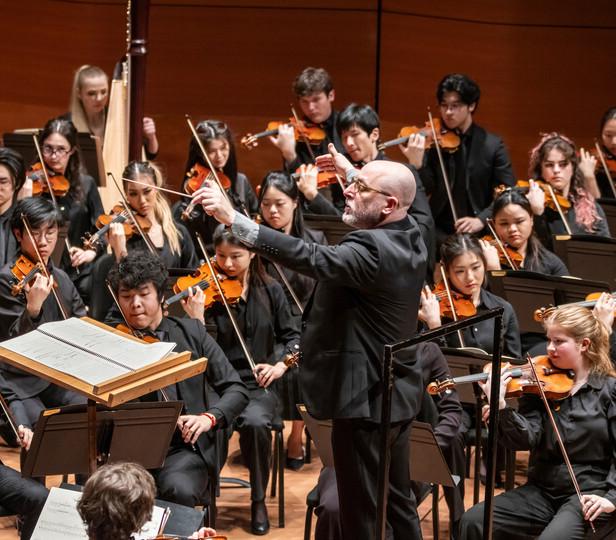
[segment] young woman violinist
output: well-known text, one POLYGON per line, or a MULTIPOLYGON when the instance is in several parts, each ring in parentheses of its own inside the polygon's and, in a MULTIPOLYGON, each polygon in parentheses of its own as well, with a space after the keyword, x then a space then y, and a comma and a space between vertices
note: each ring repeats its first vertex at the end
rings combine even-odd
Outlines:
MULTIPOLYGON (((207 120, 198 123, 195 128, 208 157, 233 205, 239 210, 247 213, 252 216, 258 212, 258 201, 252 187, 245 174, 238 172, 236 154, 232 134, 227 124, 216 120, 207 120)), ((211 246, 213 233, 218 224, 215 220, 203 212, 200 206, 187 209, 188 204, 184 201, 179 201, 174 207, 174 218, 185 223, 193 237, 198 231, 207 246, 211 246)), ((190 141, 185 170, 184 187, 185 191, 193 192, 191 180, 199 178, 199 173, 205 169, 209 171, 209 167, 194 136, 190 141)))
MULTIPOLYGON (((70 111, 63 117, 72 121, 79 132, 91 133, 99 137, 103 141, 105 133, 107 114, 107 107, 109 103, 109 81, 107 75, 100 67, 89 65, 84 65, 76 70, 73 82, 70 104, 70 111)), ((143 117, 143 124, 144 148, 147 160, 155 159, 159 149, 159 145, 156 133, 156 128, 153 118, 143 117)))
MULTIPOLYGON (((497 196, 493 204, 493 227, 496 234, 503 245, 512 248, 521 256, 522 260, 517 269, 530 271, 555 276, 562 276, 569 275, 567 268, 560 258, 543 246, 533 232, 534 214, 527 196, 515 188, 508 188, 497 196)), ((498 270, 509 265, 503 261, 500 249, 497 245, 497 253, 492 249, 483 250, 487 260, 487 270, 498 270)), ((482 246, 488 245, 482 240, 482 246)))
MULTIPOLYGON (((494 501, 493 528, 495 538, 519 538, 523 535, 538 537, 543 540, 582 539, 590 529, 588 522, 593 521, 598 533, 592 538, 614 538, 613 513, 616 507, 616 375, 608 356, 608 330, 611 326, 616 302, 605 295, 598 304, 594 313, 586 308, 577 306, 564 306, 555 310, 545 323, 548 340, 548 356, 554 367, 574 372, 573 385, 569 396, 551 406, 582 494, 582 503, 577 497, 544 405, 539 397, 526 394, 519 399, 518 410, 508 407, 504 398, 510 375, 503 373, 499 403, 499 436, 502 443, 514 450, 530 450, 528 484, 497 496, 494 501)), ((483 502, 467 511, 462 519, 461 538, 465 540, 482 539, 483 502)), ((489 382, 484 387, 485 395, 490 395, 489 382)))
MULTIPOLYGON (((103 205, 94 179, 84 172, 77 137, 77 130, 71 121, 59 117, 47 122, 39 137, 39 143, 45 166, 50 177, 65 177, 69 184, 68 193, 55 192, 55 198, 64 218, 70 225, 67 232, 67 237, 70 248, 64 252, 60 266, 68 273, 86 302, 89 298, 91 285, 91 264, 97 256, 102 253, 104 246, 91 249, 82 249, 83 237, 96 230, 95 224, 98 216, 103 213, 103 205)), ((42 185, 46 185, 42 171, 35 165, 27 174, 26 181, 19 196, 30 196, 33 192, 33 178, 42 185)), ((41 197, 52 198, 48 191, 43 191, 41 197)))
POLYGON ((249 251, 230 231, 220 227, 214 232, 214 241, 217 266, 227 275, 242 281, 244 289, 239 301, 231 310, 257 367, 253 372, 241 346, 226 310, 220 303, 215 303, 206 313, 206 320, 216 325, 218 343, 244 383, 249 387, 250 403, 236 421, 242 455, 250 473, 251 495, 251 525, 253 534, 266 534, 270 527, 265 502, 271 459, 271 431, 278 400, 275 393, 267 387, 286 372, 288 368, 280 358, 296 350, 299 342, 299 328, 292 316, 281 286, 264 272, 259 257, 249 251), (277 344, 282 347, 282 355, 278 358, 275 352, 277 344))
MULTIPOLYGON (((306 227, 303 220, 297 183, 285 172, 274 171, 267 174, 259 189, 259 206, 263 224, 292 236, 302 238, 306 241, 321 244, 327 244, 324 233, 306 227)), ((283 419, 293 420, 291 432, 287 440, 287 467, 297 471, 303 465, 304 459, 302 447, 302 437, 303 423, 295 405, 302 402, 297 371, 292 369, 288 375, 280 380, 279 391, 283 408, 283 419)), ((279 266, 293 290, 302 307, 306 305, 315 283, 313 279, 279 266)), ((271 263, 264 261, 265 268, 272 277, 280 282, 286 295, 293 316, 298 325, 301 321, 301 312, 277 270, 271 263)))
MULTIPOLYGON (((551 186, 556 194, 569 201, 572 206, 564 214, 572 234, 580 234, 604 236, 611 236, 604 212, 586 186, 582 172, 579 167, 575 144, 565 136, 557 133, 544 134, 538 145, 530 153, 529 176, 534 179, 542 180, 551 186)), ((543 190, 531 189, 529 193, 529 199, 535 215, 542 215, 543 219, 537 223, 539 237, 546 246, 551 246, 551 235, 566 233, 566 228, 559 213, 545 205, 545 195, 543 190)))
POLYGON ((612 199, 616 198, 615 194, 616 186, 616 107, 611 107, 603 115, 600 123, 599 136, 599 146, 608 169, 607 174, 595 148, 588 152, 583 149, 580 150, 580 163, 585 179, 589 186, 593 187, 593 193, 596 197, 600 197, 612 199))
MULTIPOLYGON (((510 303, 482 288, 485 283, 486 261, 483 249, 496 249, 490 246, 483 248, 477 239, 466 234, 449 236, 441 246, 441 262, 453 293, 461 295, 475 306, 477 312, 499 307, 504 307, 502 336, 503 344, 503 354, 517 358, 521 356, 520 337, 517 318, 510 303)), ((490 319, 479 323, 462 331, 464 344, 460 344, 458 334, 450 334, 445 338, 449 346, 457 347, 461 346, 476 347, 490 354, 493 349, 494 320, 490 319)), ((431 329, 441 326, 440 302, 446 301, 442 293, 438 293, 439 298, 426 287, 422 292, 419 318, 431 329)))

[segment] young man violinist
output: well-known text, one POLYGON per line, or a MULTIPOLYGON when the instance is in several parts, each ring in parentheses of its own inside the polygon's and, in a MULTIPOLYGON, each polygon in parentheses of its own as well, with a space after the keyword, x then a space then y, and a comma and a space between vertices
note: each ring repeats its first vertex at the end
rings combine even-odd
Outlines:
POLYGON ((477 233, 484 229, 495 187, 502 184, 513 186, 515 182, 509 156, 501 138, 485 130, 474 123, 473 116, 477 109, 480 97, 480 87, 466 75, 453 73, 445 76, 438 85, 436 94, 441 113, 442 127, 457 133, 461 141, 459 148, 452 152, 442 151, 444 166, 451 188, 453 201, 458 219, 454 221, 436 149, 425 150, 425 136, 413 135, 401 149, 410 163, 418 169, 429 199, 436 226, 438 244, 447 236, 453 233, 477 233))
MULTIPOLYGON (((79 317, 86 315, 86 309, 74 285, 65 272, 54 265, 50 258, 58 238, 58 229, 63 217, 50 200, 40 197, 28 197, 18 202, 13 211, 11 228, 18 244, 18 251, 13 259, 0 270, 0 340, 18 336, 33 330, 44 323, 74 316, 79 317), (13 287, 24 281, 13 272, 16 260, 37 264, 39 254, 46 272, 40 271, 27 283, 23 283, 20 293, 13 287), (30 227, 30 235, 24 223, 30 227)), ((84 397, 2 362, 0 366, 0 374, 12 385, 24 405, 30 425, 35 424, 41 412, 44 408, 86 402, 84 397)))
MULTIPOLYGON (((294 128, 289 125, 280 125, 277 137, 270 137, 270 141, 280 150, 284 161, 285 168, 292 173, 301 165, 314 163, 312 153, 315 157, 327 153, 328 146, 331 142, 339 152, 345 151, 336 128, 338 113, 333 108, 333 103, 335 99, 335 91, 332 80, 328 72, 322 68, 306 67, 296 78, 293 84, 293 90, 301 111, 301 119, 309 124, 322 128, 326 135, 324 140, 319 144, 309 148, 304 142, 295 140, 294 128)), ((344 199, 342 191, 338 185, 334 184, 328 188, 324 188, 322 191, 341 211, 344 206, 344 199)))
MULTIPOLYGON (((153 472, 158 488, 160 498, 192 507, 207 501, 209 477, 217 475, 219 466, 216 451, 215 438, 220 428, 228 427, 248 404, 248 390, 220 348, 207 332, 202 320, 204 299, 203 292, 199 289, 184 302, 185 308, 194 318, 164 317, 162 305, 164 288, 168 273, 160 258, 148 252, 133 251, 119 261, 110 272, 109 281, 119 302, 119 307, 129 326, 134 329, 153 336, 163 341, 174 342, 178 351, 191 351, 193 358, 207 357, 208 361, 206 372, 167 387, 165 391, 170 400, 180 400, 184 402, 184 411, 180 417, 163 468, 153 472), (211 385, 216 395, 208 390, 211 385)), ((160 391, 141 399, 161 401, 160 391)))
POLYGON ((10 148, 0 147, 0 268, 10 261, 16 253, 17 247, 16 241, 10 227, 11 218, 13 214, 13 208, 16 201, 17 195, 25 180, 25 169, 23 160, 20 154, 10 148))

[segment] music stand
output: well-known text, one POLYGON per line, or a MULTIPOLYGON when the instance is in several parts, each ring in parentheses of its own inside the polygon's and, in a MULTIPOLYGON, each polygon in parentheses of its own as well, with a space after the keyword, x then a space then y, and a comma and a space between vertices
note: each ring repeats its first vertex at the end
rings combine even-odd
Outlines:
POLYGON ((616 279, 616 239, 591 235, 554 235, 553 240, 554 252, 563 260, 572 275, 579 277, 583 279, 604 281, 613 285, 616 279))
MULTIPOLYGON (((84 167, 89 175, 93 177, 97 185, 101 187, 106 186, 107 182, 102 159, 102 145, 99 137, 88 133, 78 133, 77 142, 81 152, 82 162, 84 167)), ((19 132, 9 132, 3 134, 4 146, 11 148, 20 153, 27 165, 38 161, 38 157, 32 137, 33 134, 37 134, 42 130, 36 129, 31 130, 19 130, 19 132)))
POLYGON ((616 199, 606 198, 602 198, 597 201, 604 211, 606 215, 608 226, 612 235, 616 235, 616 199))
POLYGON ((562 277, 549 276, 533 272, 507 270, 509 271, 489 271, 489 287, 492 292, 511 303, 518 318, 520 333, 543 333, 544 329, 541 324, 534 319, 534 312, 541 307, 554 306, 584 300, 587 295, 594 292, 609 292, 609 287, 607 283, 600 281, 593 281, 562 277))
MULTIPOLYGON (((168 402, 150 402, 128 403, 112 409, 97 404, 96 423, 96 453, 105 462, 125 461, 139 463, 148 469, 157 469, 163 465, 176 424, 182 408, 182 402, 172 401, 168 402)), ((84 450, 88 445, 88 419, 86 405, 74 405, 65 407, 43 411, 35 427, 33 440, 22 469, 22 474, 27 477, 39 477, 64 474, 87 474, 89 470, 89 455, 84 450)))
POLYGON ((325 234, 328 243, 329 245, 338 244, 344 236, 354 229, 343 222, 341 216, 311 214, 305 213, 303 216, 306 226, 313 229, 321 231, 325 234))

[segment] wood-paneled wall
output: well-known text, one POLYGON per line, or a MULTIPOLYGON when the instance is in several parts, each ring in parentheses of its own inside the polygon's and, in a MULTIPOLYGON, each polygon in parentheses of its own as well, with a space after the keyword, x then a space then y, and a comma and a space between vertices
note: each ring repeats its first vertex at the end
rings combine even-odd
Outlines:
MULTIPOLYGON (((381 0, 379 103, 385 137, 394 136, 401 125, 424 123, 426 106, 435 107, 435 85, 446 72, 466 72, 478 81, 483 92, 476 121, 503 136, 511 152, 517 175, 525 177, 528 151, 541 131, 562 130, 584 146, 592 143, 602 111, 616 103, 613 55, 616 35, 616 13, 610 0, 596 0, 583 6, 577 0, 545 0, 541 2, 480 0, 464 3, 443 0, 436 4, 403 0, 381 0)), ((189 138, 183 115, 189 112, 195 119, 216 118, 226 121, 237 135, 262 129, 268 120, 287 117, 292 97, 291 81, 307 65, 327 67, 335 81, 338 108, 352 101, 374 104, 377 76, 378 0, 236 0, 232 2, 152 0, 148 49, 146 112, 156 120, 162 149, 159 157, 174 184, 179 182, 189 138)), ((47 119, 67 110, 73 70, 83 63, 97 64, 109 72, 125 50, 125 1, 35 0, 20 3, 1 0, 3 41, 2 86, 0 93, 0 130, 41 126, 47 119)), ((267 170, 281 165, 277 151, 266 142, 254 151, 237 150, 241 168, 256 184, 267 170)))

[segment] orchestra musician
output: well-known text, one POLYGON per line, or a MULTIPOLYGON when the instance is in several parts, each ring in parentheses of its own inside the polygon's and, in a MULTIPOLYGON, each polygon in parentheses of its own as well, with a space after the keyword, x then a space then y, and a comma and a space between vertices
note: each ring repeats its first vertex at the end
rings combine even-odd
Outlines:
POLYGON ((436 225, 436 233, 438 245, 451 233, 477 233, 483 230, 489 213, 489 206, 492 201, 494 188, 501 184, 513 186, 514 179, 509 156, 501 138, 474 123, 474 117, 480 100, 480 89, 476 82, 464 74, 453 73, 445 76, 438 85, 436 95, 439 104, 443 126, 457 133, 461 139, 461 144, 455 152, 443 152, 444 164, 451 188, 458 220, 454 223, 437 154, 435 147, 425 151, 425 137, 419 134, 412 135, 402 150, 409 162, 418 169, 428 197, 436 225))
POLYGON ((278 400, 276 392, 267 389, 274 381, 282 377, 289 368, 282 358, 296 351, 299 340, 299 326, 296 319, 291 316, 290 308, 280 284, 266 274, 258 256, 248 250, 231 231, 219 225, 214 234, 216 264, 228 277, 240 280, 243 286, 242 296, 232 309, 233 315, 243 339, 247 342, 255 367, 253 371, 233 327, 228 313, 221 303, 215 303, 206 311, 206 321, 216 326, 218 343, 248 388, 250 400, 247 406, 236 420, 235 426, 239 433, 240 448, 244 462, 249 469, 251 489, 251 529, 253 534, 264 535, 270 530, 265 498, 271 464, 272 440, 272 426, 277 414, 278 400), (282 353, 278 358, 275 353, 281 349, 282 353))
MULTIPOLYGON (((70 100, 70 110, 62 117, 73 122, 79 132, 90 133, 99 137, 102 143, 104 139, 107 117, 107 109, 109 102, 109 81, 106 73, 100 67, 91 65, 83 65, 75 71, 70 100)), ((159 150, 159 144, 156 133, 155 121, 149 117, 143 117, 143 126, 144 147, 146 159, 155 160, 159 150)))
MULTIPOLYGON (((323 245, 327 244, 324 233, 307 227, 304 223, 298 185, 285 171, 272 171, 266 175, 259 189, 259 206, 263 224, 297 238, 323 245)), ((304 464, 304 453, 302 447, 302 433, 304 424, 297 409, 297 404, 302 402, 298 370, 289 370, 284 377, 280 378, 277 388, 283 411, 282 415, 284 420, 292 420, 292 428, 287 440, 287 448, 286 467, 298 471, 304 464)), ((287 268, 278 266, 285 276, 302 308, 306 305, 314 287, 314 280, 287 268)), ((269 261, 263 260, 264 265, 268 273, 282 284, 293 317, 300 327, 302 312, 278 272, 269 261)))
MULTIPOLYGON (((62 216, 50 200, 42 197, 20 199, 15 207, 11 223, 11 227, 18 244, 16 258, 0 270, 0 340, 25 334, 46 322, 57 321, 70 316, 82 317, 86 315, 85 306, 75 286, 67 274, 49 259, 57 241, 59 227, 63 221, 62 216), (17 279, 11 270, 17 258, 21 254, 34 263, 38 260, 37 250, 48 273, 49 278, 41 271, 15 297, 12 293, 12 286, 17 279), (32 237, 26 232, 22 215, 31 227, 32 237)), ((0 373, 14 388, 23 404, 28 420, 27 426, 34 426, 44 408, 72 404, 85 403, 86 398, 3 362, 0 366, 0 373)))
MULTIPOLYGON (((583 174, 579 167, 575 144, 572 140, 561 134, 554 132, 543 135, 536 146, 530 151, 529 178, 542 180, 551 186, 555 192, 571 202, 571 206, 565 214, 566 221, 572 233, 609 237, 610 233, 605 214, 603 210, 586 187, 583 174)), ((566 233, 566 228, 559 213, 545 204, 545 194, 543 190, 531 190, 528 195, 534 214, 543 217, 536 222, 536 230, 543 243, 549 248, 552 244, 552 235, 566 233)))
POLYGON ((586 152, 580 148, 580 165, 587 185, 589 189, 594 188, 592 191, 593 196, 613 199, 615 198, 616 160, 616 107, 610 107, 603 115, 601 119, 599 133, 599 147, 602 153, 608 169, 607 173, 596 151, 586 152))
MULTIPOLYGON (((165 391, 169 399, 183 401, 184 407, 162 468, 153 472, 160 498, 192 507, 209 503, 208 485, 211 478, 216 478, 218 473, 218 459, 215 442, 217 431, 229 427, 248 403, 248 391, 218 345, 208 334, 202 321, 191 318, 168 317, 163 314, 162 304, 167 271, 163 261, 157 256, 145 251, 132 251, 114 266, 109 274, 109 282, 118 300, 120 310, 126 321, 108 318, 106 322, 124 323, 133 329, 162 341, 176 343, 177 351, 190 351, 194 360, 206 356, 208 362, 205 372, 166 387, 165 391), (211 393, 210 386, 216 394, 211 393)), ((202 290, 198 289, 186 301, 188 311, 200 307, 202 315, 204 298, 202 290)), ((145 401, 162 401, 159 391, 141 398, 145 401)))
MULTIPOLYGON (((307 409, 316 419, 333 419, 332 443, 339 496, 342 531, 345 538, 365 539, 374 538, 376 523, 376 473, 379 461, 380 406, 383 387, 380 374, 383 346, 407 338, 415 333, 419 297, 425 273, 427 254, 418 226, 407 214, 416 190, 413 175, 406 166, 393 162, 373 161, 358 170, 330 144, 328 155, 316 159, 321 168, 345 175, 349 184, 344 193, 346 200, 343 220, 357 229, 349 234, 336 246, 320 246, 258 225, 235 212, 216 187, 206 186, 196 193, 196 199, 207 212, 226 225, 246 244, 258 253, 315 279, 317 283, 302 322, 300 380, 307 409)), ((390 489, 387 516, 394 538, 421 538, 415 500, 410 490, 408 437, 412 418, 416 415, 420 392, 415 376, 396 378, 392 410, 390 489)))
POLYGON ((16 241, 10 227, 13 210, 19 192, 25 180, 25 171, 23 159, 19 153, 7 147, 0 147, 0 268, 13 259, 17 249, 16 241))
MULTIPOLYGON (((616 302, 605 295, 595 313, 584 307, 564 306, 556 309, 545 322, 548 339, 548 357, 557 368, 570 370, 574 373, 573 386, 569 396, 557 401, 551 406, 582 494, 580 503, 575 492, 544 405, 539 397, 527 394, 520 397, 517 411, 508 406, 504 397, 511 375, 506 372, 502 375, 499 403, 499 436, 501 443, 514 450, 530 450, 528 483, 499 495, 494 499, 493 532, 495 538, 518 538, 522 535, 538 536, 543 540, 582 539, 590 529, 587 521, 593 521, 598 532, 592 538, 613 538, 615 524, 612 514, 616 506, 616 458, 614 452, 616 445, 616 375, 608 356, 608 332, 611 328, 616 302)), ((463 540, 482 539, 483 502, 466 512, 462 519, 461 536, 463 540)), ((484 394, 490 395, 489 381, 484 387, 484 394)), ((489 411, 486 405, 484 419, 489 411)))
MULTIPOLYGON (((256 214, 258 210, 258 201, 251 184, 246 175, 238 170, 236 151, 231 131, 226 123, 216 120, 206 120, 199 123, 194 127, 212 165, 219 174, 223 174, 230 181, 230 185, 225 187, 227 193, 236 208, 250 215, 256 214)), ((184 222, 193 237, 198 232, 208 247, 212 246, 212 238, 217 222, 205 214, 199 206, 195 207, 189 215, 183 215, 188 203, 182 200, 174 205, 173 210, 174 218, 179 222, 184 222)), ((188 155, 185 166, 185 174, 183 186, 187 184, 196 164, 209 169, 209 165, 205 159, 197 142, 193 136, 189 144, 188 155)))

